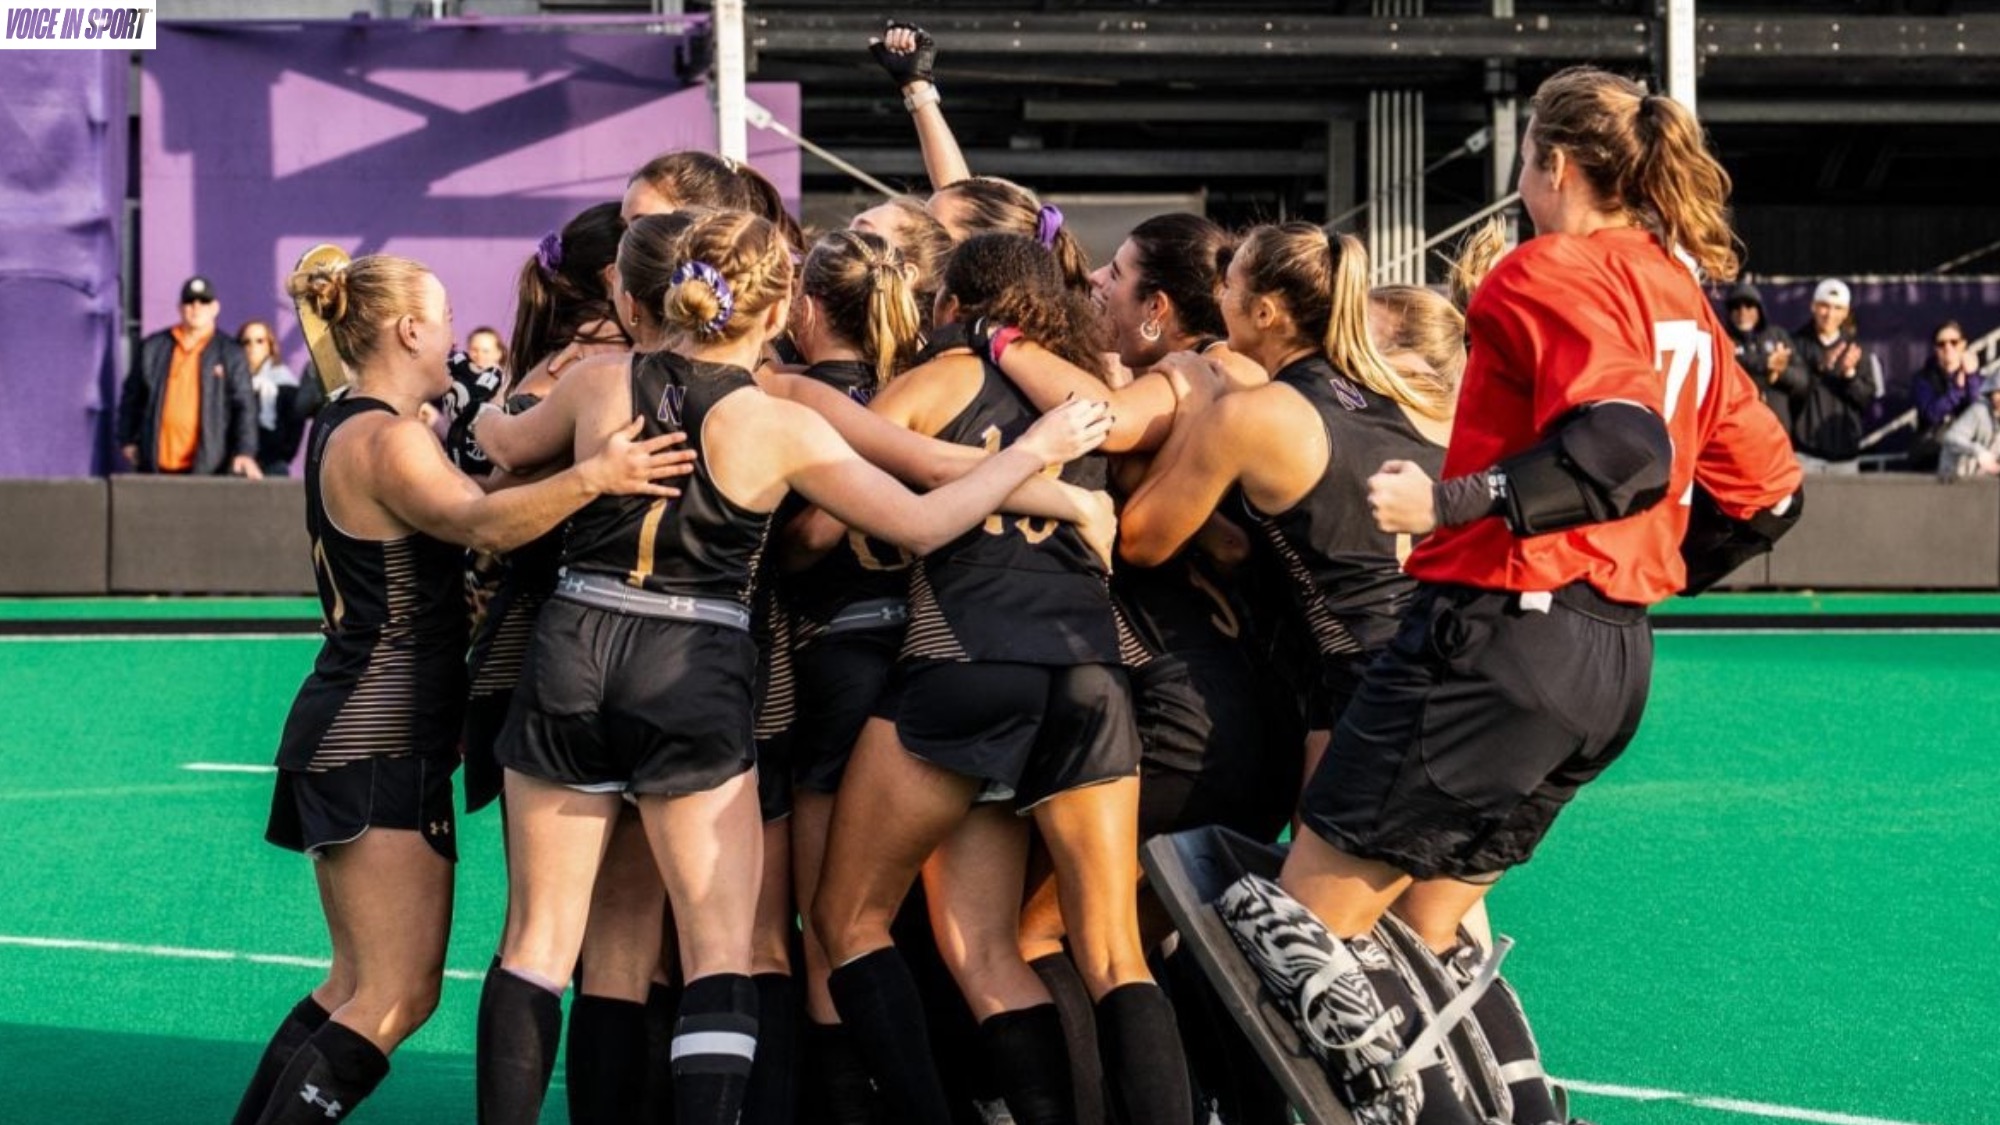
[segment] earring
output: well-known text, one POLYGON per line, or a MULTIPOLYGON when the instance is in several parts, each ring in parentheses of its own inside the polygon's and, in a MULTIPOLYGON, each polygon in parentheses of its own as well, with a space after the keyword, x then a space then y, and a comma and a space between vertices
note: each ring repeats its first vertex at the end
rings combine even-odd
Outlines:
POLYGON ((1139 333, 1143 339, 1150 343, 1160 341, 1162 333, 1158 320, 1148 320, 1143 322, 1139 328, 1139 333))

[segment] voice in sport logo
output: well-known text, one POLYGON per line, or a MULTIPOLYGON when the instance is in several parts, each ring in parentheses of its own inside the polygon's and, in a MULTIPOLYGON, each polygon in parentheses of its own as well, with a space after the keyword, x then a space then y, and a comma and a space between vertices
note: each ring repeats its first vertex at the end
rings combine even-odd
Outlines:
POLYGON ((138 50, 152 49, 156 46, 155 7, 151 3, 116 6, 49 6, 36 4, 0 3, 0 13, 4 13, 4 30, 0 30, 0 49, 55 49, 138 50))

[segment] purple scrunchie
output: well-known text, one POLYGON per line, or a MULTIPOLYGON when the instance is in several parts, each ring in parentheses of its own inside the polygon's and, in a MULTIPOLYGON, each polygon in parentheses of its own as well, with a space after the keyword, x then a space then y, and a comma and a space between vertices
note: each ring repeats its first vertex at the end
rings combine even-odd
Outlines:
POLYGON ((1038 212, 1036 238, 1044 247, 1053 249, 1056 238, 1063 225, 1064 217, 1060 209, 1050 204, 1042 204, 1038 212))
POLYGON ((544 277, 552 280, 561 266, 563 259, 562 237, 558 231, 552 230, 543 236, 538 244, 535 254, 540 270, 544 277))
POLYGON ((702 327, 703 333, 711 335, 718 333, 725 327, 733 312, 734 304, 733 292, 727 280, 718 269, 706 262, 697 260, 684 263, 671 275, 670 284, 676 286, 692 279, 699 279, 714 291, 718 304, 718 313, 702 327))

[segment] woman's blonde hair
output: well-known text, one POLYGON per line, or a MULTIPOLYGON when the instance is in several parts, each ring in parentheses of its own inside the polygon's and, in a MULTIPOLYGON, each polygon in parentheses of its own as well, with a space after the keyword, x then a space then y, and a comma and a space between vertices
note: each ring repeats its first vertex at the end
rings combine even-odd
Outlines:
MULTIPOLYGON (((335 348, 348 364, 358 369, 380 347, 382 327, 405 314, 422 319, 425 288, 423 282, 432 272, 418 261, 394 255, 372 253, 342 264, 297 270, 288 277, 285 292, 327 323, 335 348)), ((322 373, 323 378, 339 374, 322 373)))
POLYGON ((1304 221, 1256 227, 1245 236, 1235 253, 1248 291, 1240 296, 1245 308, 1256 295, 1270 295, 1285 307, 1304 342, 1320 347, 1337 370, 1377 392, 1428 417, 1443 419, 1451 416, 1454 387, 1438 377, 1402 371, 1390 364, 1373 342, 1369 329, 1369 266, 1365 246, 1352 235, 1330 236, 1326 230, 1304 221))
POLYGON ((1596 68, 1579 66, 1566 69, 1544 81, 1532 97, 1530 134, 1539 150, 1539 165, 1545 168, 1559 148, 1610 207, 1636 214, 1672 246, 1683 248, 1712 280, 1731 281, 1740 272, 1740 258, 1727 204, 1732 180, 1708 148, 1700 123, 1686 107, 1668 97, 1649 93, 1637 82, 1596 68))
POLYGON ((703 344, 734 339, 749 331, 756 317, 776 302, 788 298, 794 275, 791 245, 777 226, 762 217, 735 211, 715 211, 696 220, 675 241, 671 257, 676 263, 663 299, 662 322, 667 329, 687 334, 703 344))
POLYGON ((1383 314, 1373 322, 1380 327, 1373 341, 1384 354, 1410 353, 1422 359, 1427 366, 1454 388, 1460 382, 1466 362, 1465 319, 1459 308, 1450 300, 1427 287, 1411 285, 1379 286, 1371 292, 1371 302, 1383 314))
POLYGON ((813 247, 804 264, 801 283, 803 293, 817 301, 833 334, 861 351, 864 359, 875 368, 878 386, 885 384, 914 361, 923 322, 901 254, 883 238, 872 233, 844 230, 827 234, 813 247))

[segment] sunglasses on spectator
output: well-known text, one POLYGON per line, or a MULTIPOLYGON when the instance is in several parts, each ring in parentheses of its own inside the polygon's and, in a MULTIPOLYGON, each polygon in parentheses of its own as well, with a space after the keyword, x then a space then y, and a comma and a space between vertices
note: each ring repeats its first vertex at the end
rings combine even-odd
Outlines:
POLYGON ((1958 337, 1951 338, 1941 338, 1934 341, 1934 348, 1943 348, 1963 346, 1965 343, 1965 339, 1958 337))

